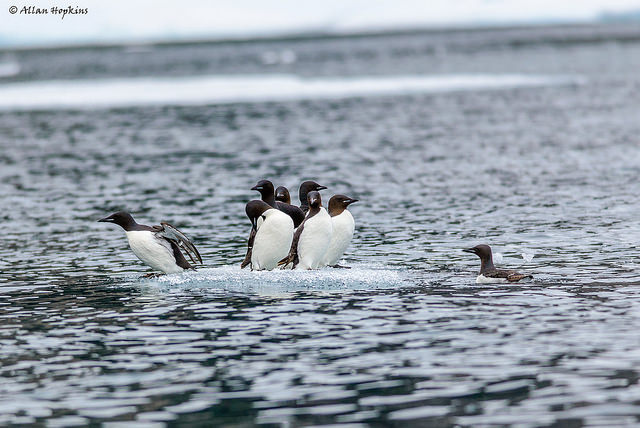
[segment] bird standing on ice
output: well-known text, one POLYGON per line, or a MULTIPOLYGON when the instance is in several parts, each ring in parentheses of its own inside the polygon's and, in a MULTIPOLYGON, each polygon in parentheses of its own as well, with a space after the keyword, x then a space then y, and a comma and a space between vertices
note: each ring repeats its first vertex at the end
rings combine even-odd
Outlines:
POLYGON ((323 261, 331 240, 333 228, 331 218, 326 210, 322 205, 320 194, 316 191, 310 191, 307 196, 307 201, 309 209, 305 218, 301 225, 296 230, 291 248, 287 257, 281 260, 279 264, 287 266, 291 264, 292 269, 315 269, 322 266, 323 261))
POLYGON ((272 270, 278 265, 278 261, 287 255, 292 244, 294 232, 294 226, 293 221, 290 216, 272 207, 263 201, 259 200, 252 200, 246 206, 246 213, 250 220, 255 234, 252 233, 253 240, 250 239, 247 254, 250 260, 250 265, 252 270, 272 270))
MULTIPOLYGON (((293 220, 294 228, 298 227, 302 222, 304 220, 305 214, 299 207, 289 204, 291 203, 276 200, 274 193, 274 185, 268 180, 261 180, 250 190, 257 190, 261 195, 261 200, 273 208, 277 209, 290 216, 293 220)), ((251 260, 253 243, 255 239, 256 229, 252 228, 249 237, 247 251, 244 259, 240 266, 243 269, 251 264, 251 260)))
POLYGON ((188 237, 168 223, 162 222, 158 225, 150 226, 138 224, 128 212, 121 211, 99 220, 99 222, 107 222, 117 224, 124 229, 131 249, 138 258, 147 265, 166 274, 183 272, 188 269, 196 269, 185 258, 181 251, 182 249, 194 264, 203 262, 197 249, 188 237))
POLYGON ((329 246, 325 255, 323 265, 327 266, 339 267, 337 264, 351 241, 354 233, 355 225, 354 219, 347 207, 351 204, 357 202, 357 199, 353 199, 343 195, 334 195, 329 202, 329 215, 331 216, 333 233, 329 246))
POLYGON ((481 260, 481 267, 480 272, 476 279, 476 283, 496 283, 517 282, 526 278, 532 279, 534 277, 529 274, 522 274, 512 270, 497 269, 493 264, 492 251, 490 246, 483 244, 468 249, 464 249, 463 251, 476 254, 481 260))

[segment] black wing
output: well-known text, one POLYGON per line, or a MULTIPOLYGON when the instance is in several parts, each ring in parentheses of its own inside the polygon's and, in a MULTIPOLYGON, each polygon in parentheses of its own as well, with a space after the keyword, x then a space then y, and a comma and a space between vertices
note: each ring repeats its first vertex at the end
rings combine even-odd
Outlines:
POLYGON ((152 226, 157 236, 164 238, 171 242, 173 247, 174 244, 180 249, 184 251, 194 264, 198 262, 202 265, 202 259, 199 252, 193 243, 186 235, 170 224, 162 221, 159 226, 152 226))
POLYGON ((294 224, 294 228, 297 228, 304 220, 305 214, 299 207, 281 202, 276 202, 276 208, 290 216, 292 219, 294 224))
POLYGON ((530 278, 533 279, 533 276, 529 274, 523 274, 516 272, 512 272, 506 279, 510 282, 517 282, 521 280, 526 278, 530 278))
POLYGON ((522 274, 517 272, 513 270, 508 270, 496 269, 483 273, 484 276, 490 278, 501 278, 505 279, 510 282, 517 282, 525 278, 533 278, 533 276, 529 274, 522 274))
POLYGON ((248 245, 246 254, 244 259, 242 263, 241 264, 241 269, 243 269, 248 266, 251 262, 252 253, 252 249, 257 231, 252 227, 250 235, 248 241, 248 245))
POLYGON ((180 248, 176 242, 172 240, 167 241, 170 243, 174 257, 176 261, 176 264, 184 269, 195 269, 195 267, 190 264, 189 263, 185 258, 181 251, 180 252, 180 248))

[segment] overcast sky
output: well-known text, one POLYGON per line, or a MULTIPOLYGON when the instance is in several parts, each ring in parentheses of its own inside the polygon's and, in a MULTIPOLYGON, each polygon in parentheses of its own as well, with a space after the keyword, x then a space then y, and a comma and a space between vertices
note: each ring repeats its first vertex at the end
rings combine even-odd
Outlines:
POLYGON ((153 0, 79 0, 67 3, 56 0, 5 0, 3 10, 0 10, 0 46, 61 44, 95 42, 132 42, 152 40, 254 36, 283 33, 317 31, 338 32, 383 28, 399 28, 431 26, 526 22, 550 20, 590 20, 603 11, 616 12, 640 9, 640 0, 391 0, 387 1, 365 0, 177 0, 173 1, 153 0), (35 4, 46 9, 57 5, 71 5, 89 9, 86 15, 67 16, 63 19, 53 15, 21 15, 22 7, 35 4), (17 6, 17 14, 9 13, 10 6, 17 6))

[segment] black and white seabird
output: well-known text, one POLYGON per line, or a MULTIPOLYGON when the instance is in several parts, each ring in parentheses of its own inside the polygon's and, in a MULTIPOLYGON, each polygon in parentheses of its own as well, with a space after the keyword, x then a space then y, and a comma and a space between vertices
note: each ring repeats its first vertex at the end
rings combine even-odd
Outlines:
POLYGON ((247 254, 250 261, 251 270, 271 270, 275 268, 280 260, 288 254, 293 240, 294 231, 293 220, 285 213, 273 208, 262 200, 252 200, 246 206, 246 213, 252 224, 252 235, 253 239, 250 238, 247 254))
POLYGON ((329 209, 328 211, 332 221, 332 237, 329 246, 325 255, 323 265, 336 266, 352 239, 354 233, 355 225, 354 218, 347 208, 351 204, 357 202, 357 199, 353 199, 343 195, 334 195, 329 202, 329 209))
MULTIPOLYGON (((262 201, 266 203, 270 206, 277 209, 290 216, 296 229, 302 222, 304 220, 305 214, 301 209, 288 203, 276 201, 274 193, 274 185, 268 180, 261 180, 250 190, 257 190, 261 195, 262 201)), ((249 236, 247 252, 243 261, 241 264, 241 268, 243 269, 251 264, 251 258, 253 242, 257 231, 255 228, 252 228, 249 236)))
POLYGON ((308 193, 312 191, 318 191, 323 190, 328 188, 319 184, 314 181, 305 181, 300 185, 299 192, 299 199, 301 204, 300 207, 304 213, 308 213, 307 212, 309 208, 308 201, 308 193))
POLYGON ((302 224, 296 229, 290 251, 286 258, 280 261, 280 265, 290 266, 294 269, 313 269, 321 267, 332 236, 332 223, 331 218, 325 208, 322 207, 321 196, 317 191, 312 191, 307 194, 309 210, 302 224))
POLYGON ((285 213, 291 217, 294 223, 294 227, 298 227, 302 222, 304 220, 305 214, 301 209, 288 203, 277 201, 275 197, 273 184, 268 180, 261 180, 250 190, 256 190, 260 192, 263 201, 273 207, 285 213))
POLYGON ((276 201, 279 201, 284 203, 291 204, 291 200, 289 190, 284 186, 279 186, 278 188, 277 186, 275 193, 275 197, 276 201))
POLYGON ((125 231, 131 249, 138 258, 149 266, 166 274, 183 272, 188 269, 196 269, 185 258, 181 251, 182 249, 194 264, 203 262, 197 249, 187 236, 168 223, 162 222, 158 225, 150 226, 138 224, 128 212, 121 211, 99 220, 99 222, 109 222, 121 226, 125 231))
POLYGON ((526 278, 532 279, 534 277, 529 274, 522 274, 512 270, 497 269, 493 264, 492 253, 490 246, 483 244, 468 249, 464 249, 463 251, 476 254, 481 260, 481 267, 480 272, 476 279, 476 283, 494 283, 517 282, 526 278))

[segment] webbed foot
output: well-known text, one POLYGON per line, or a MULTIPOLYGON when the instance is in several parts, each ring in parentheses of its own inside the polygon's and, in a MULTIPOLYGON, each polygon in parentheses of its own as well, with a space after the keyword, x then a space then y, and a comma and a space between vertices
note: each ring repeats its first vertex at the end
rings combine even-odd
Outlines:
POLYGON ((150 273, 142 276, 142 278, 153 278, 158 277, 166 274, 162 273, 157 273, 153 272, 155 273, 150 273))

